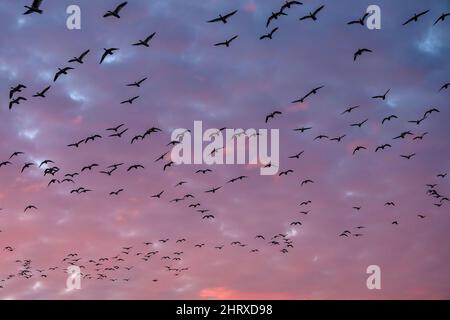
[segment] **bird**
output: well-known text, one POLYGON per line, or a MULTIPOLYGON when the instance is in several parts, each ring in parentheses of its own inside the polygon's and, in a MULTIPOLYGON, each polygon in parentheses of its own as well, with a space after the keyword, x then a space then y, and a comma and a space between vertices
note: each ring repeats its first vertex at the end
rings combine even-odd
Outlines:
POLYGON ((280 115, 283 113, 279 111, 275 111, 271 113, 265 117, 265 122, 266 124, 269 120, 270 119, 274 119, 276 115, 280 115))
POLYGON ((279 175, 280 176, 284 175, 288 175, 289 173, 293 173, 294 171, 290 169, 289 170, 280 172, 279 175))
POLYGON ((269 33, 263 35, 258 39, 262 40, 264 39, 268 39, 272 40, 273 34, 280 28, 276 27, 269 32, 269 33))
POLYGON ((163 170, 164 171, 168 168, 172 166, 174 164, 176 164, 172 161, 168 162, 168 163, 164 165, 163 170))
POLYGON ((411 22, 417 22, 420 17, 428 13, 429 11, 430 10, 425 10, 427 11, 424 11, 418 14, 416 12, 413 17, 410 18, 402 24, 404 26, 410 23, 411 22))
POLYGON ((390 148, 393 147, 389 144, 383 144, 383 145, 376 147, 375 152, 378 152, 379 150, 383 150, 388 147, 390 148))
POLYGON ((118 18, 120 18, 119 12, 127 5, 127 1, 120 4, 112 11, 107 11, 103 16, 104 18, 112 16, 118 18))
POLYGON ((209 172, 213 172, 212 171, 211 169, 204 169, 202 170, 198 170, 194 173, 200 173, 205 174, 209 172))
POLYGON ((302 151, 294 155, 287 157, 291 159, 295 158, 298 159, 300 158, 300 157, 304 152, 305 151, 302 151))
POLYGON ((205 215, 201 218, 204 219, 213 219, 216 217, 213 215, 205 215))
POLYGON ((317 19, 316 15, 324 8, 324 5, 323 5, 318 8, 312 13, 310 11, 309 15, 304 16, 299 19, 300 20, 313 19, 311 20, 316 21, 317 19))
POLYGON ((383 124, 387 121, 391 121, 393 119, 397 119, 399 118, 395 115, 390 115, 390 116, 383 118, 382 123, 383 124))
POLYGON ((362 49, 358 49, 354 54, 354 60, 355 62, 358 56, 363 56, 361 55, 365 52, 370 53, 374 52, 372 50, 365 48, 360 48, 362 49))
POLYGON ((415 153, 408 155, 400 155, 401 157, 409 160, 410 159, 417 154, 415 153))
POLYGON ((115 51, 120 50, 117 48, 107 48, 109 49, 104 48, 104 52, 101 58, 100 63, 101 65, 102 63, 108 55, 113 55, 115 51))
POLYGON ((67 71, 75 69, 71 67, 66 67, 64 68, 58 68, 58 72, 55 75, 53 80, 55 83, 57 79, 62 75, 67 75, 67 71))
POLYGON ((164 192, 164 190, 162 191, 157 194, 151 196, 152 198, 156 198, 160 199, 162 195, 164 192))
POLYGON ((287 14, 283 12, 282 8, 280 11, 276 12, 272 12, 271 16, 269 16, 269 18, 267 20, 266 25, 266 29, 269 26, 272 20, 276 20, 281 16, 286 16, 287 14))
POLYGON ((306 179, 306 180, 301 181, 301 186, 303 186, 309 183, 314 183, 314 181, 310 179, 306 179))
POLYGON ((33 205, 29 205, 24 209, 24 213, 25 212, 29 210, 33 210, 31 209, 36 210, 37 210, 37 207, 33 205))
POLYGON ((358 146, 353 150, 353 154, 354 156, 356 152, 362 150, 366 150, 367 148, 363 146, 358 146))
POLYGON ((3 161, 5 162, 0 162, 0 168, 3 166, 11 165, 13 164, 9 161, 3 161))
POLYGON ((430 109, 425 112, 423 117, 425 118, 429 116, 427 115, 429 115, 435 112, 437 113, 441 112, 436 108, 432 108, 430 109))
POLYGON ((313 89, 304 96, 302 98, 292 101, 292 103, 299 103, 297 102, 303 103, 305 99, 311 95, 312 94, 317 94, 318 91, 324 87, 325 86, 320 86, 318 87, 317 87, 313 89))
POLYGON ((83 60, 86 55, 91 51, 89 50, 87 50, 83 52, 80 56, 76 57, 73 58, 68 61, 69 63, 76 62, 80 64, 83 64, 84 63, 83 60))
POLYGON ((295 131, 300 131, 302 133, 308 130, 312 129, 312 127, 301 127, 303 128, 297 128, 292 130, 295 131))
POLYGON ((97 139, 102 139, 102 136, 98 134, 96 134, 91 136, 90 136, 85 139, 84 143, 86 144, 90 141, 95 141, 97 139))
POLYGON ((42 14, 44 12, 40 9, 41 3, 42 5, 42 0, 33 0, 31 6, 23 6, 28 10, 24 12, 24 15, 26 15, 34 13, 42 14))
POLYGON ((84 139, 76 143, 73 143, 66 146, 71 147, 73 147, 78 148, 80 145, 82 143, 86 140, 84 139))
POLYGON ((126 124, 121 124, 116 127, 114 127, 106 129, 106 131, 112 131, 117 132, 119 130, 121 130, 119 129, 125 125, 126 124))
POLYGON ((443 84, 439 90, 439 92, 445 89, 448 89, 450 85, 450 83, 445 83, 444 86, 443 84))
POLYGON ((394 140, 399 139, 405 139, 407 135, 414 135, 409 131, 404 131, 406 132, 402 132, 399 136, 393 138, 394 140))
POLYGON ((14 87, 10 87, 9 98, 12 99, 15 93, 19 93, 22 92, 22 89, 26 89, 27 88, 26 86, 22 84, 18 84, 18 85, 14 87))
POLYGON ((48 165, 50 163, 54 163, 54 161, 50 160, 45 160, 41 162, 39 166, 40 169, 43 165, 48 165))
POLYGON ((119 190, 111 192, 110 193, 109 195, 113 195, 118 196, 119 194, 120 193, 124 191, 124 189, 119 189, 119 190))
POLYGON ((338 136, 340 137, 331 138, 330 141, 334 141, 341 142, 342 139, 346 137, 345 133, 344 135, 338 136))
POLYGON ((233 183, 239 180, 242 180, 248 178, 247 176, 238 176, 240 177, 234 178, 232 179, 227 182, 228 183, 233 183))
POLYGON ((367 119, 359 123, 355 123, 350 125, 352 127, 357 127, 361 128, 363 124, 364 124, 369 120, 367 119))
POLYGON ((146 80, 147 80, 147 77, 146 77, 142 79, 133 83, 125 85, 130 87, 132 86, 139 87, 140 87, 142 83, 146 80))
POLYGON ((127 128, 123 130, 124 131, 119 132, 109 135, 109 137, 115 137, 122 138, 120 137, 130 129, 127 128))
POLYGON ((359 108, 361 106, 352 106, 354 107, 350 107, 345 110, 340 114, 342 115, 348 113, 350 113, 355 109, 359 108))
POLYGON ((446 17, 450 16, 450 13, 443 13, 442 15, 438 17, 438 18, 434 23, 433 25, 436 25, 438 22, 443 21, 441 22, 445 21, 446 17))
POLYGON ((297 5, 303 5, 303 3, 298 1, 293 0, 291 1, 287 1, 282 5, 281 10, 282 12, 285 9, 289 9, 292 7, 290 6, 297 5))
POLYGON ((421 119, 408 121, 408 123, 415 123, 416 125, 420 125, 421 122, 426 119, 426 116, 423 116, 421 119))
POLYGON ((356 20, 353 20, 347 23, 347 25, 360 24, 358 25, 364 26, 365 22, 365 20, 369 15, 369 13, 365 13, 362 17, 356 20))
POLYGON ((221 22, 225 24, 229 21, 226 20, 238 12, 238 10, 235 10, 231 12, 223 15, 219 14, 220 15, 216 18, 212 19, 206 22, 209 22, 207 23, 221 22))
POLYGON ((145 167, 141 165, 137 164, 138 165, 133 165, 128 168, 127 171, 130 171, 134 169, 134 170, 141 169, 145 169, 145 167))
POLYGON ((142 46, 149 47, 149 43, 151 39, 155 36, 156 32, 151 33, 148 37, 143 40, 138 40, 138 42, 133 44, 133 46, 142 46))
POLYGON ((35 97, 40 97, 44 98, 46 97, 45 95, 47 91, 51 88, 51 86, 47 86, 46 88, 39 92, 38 92, 34 95, 32 96, 35 97))
POLYGON ((395 203, 393 202, 387 202, 386 201, 385 206, 395 206, 395 203))
POLYGON ((314 138, 314 140, 316 140, 329 139, 329 137, 325 135, 320 135, 314 138))
POLYGON ((205 193, 215 193, 223 187, 216 187, 205 191, 205 193))
POLYGON ((24 153, 19 151, 18 152, 14 152, 9 158, 10 161, 13 157, 16 157, 20 155, 23 155, 24 153))
POLYGON ((141 96, 135 96, 127 100, 125 100, 119 103, 122 104, 134 104, 132 103, 140 97, 141 96))
POLYGON ((100 165, 95 163, 90 165, 89 165, 82 168, 81 171, 81 172, 85 172, 83 171, 87 170, 91 171, 94 167, 98 167, 100 165))
POLYGON ((36 164, 32 163, 25 163, 23 167, 22 168, 21 173, 23 173, 25 169, 26 169, 36 164))
POLYGON ((417 216, 422 219, 424 219, 426 216, 419 214, 417 216))
POLYGON ((15 99, 11 100, 9 103, 9 110, 11 110, 14 104, 20 105, 20 101, 26 101, 27 99, 27 98, 20 96, 15 99))
POLYGON ((222 42, 220 42, 213 45, 216 46, 222 46, 229 47, 232 41, 234 41, 237 37, 238 39, 238 35, 236 35, 231 38, 222 42))
POLYGON ((293 221, 295 222, 290 223, 291 226, 300 225, 302 225, 302 223, 298 221, 293 221))
POLYGON ((385 100, 387 95, 390 91, 392 89, 388 89, 383 95, 377 95, 372 97, 372 99, 380 99, 385 100))
POLYGON ((443 174, 438 174, 437 177, 441 178, 445 178, 447 175, 447 173, 443 174))

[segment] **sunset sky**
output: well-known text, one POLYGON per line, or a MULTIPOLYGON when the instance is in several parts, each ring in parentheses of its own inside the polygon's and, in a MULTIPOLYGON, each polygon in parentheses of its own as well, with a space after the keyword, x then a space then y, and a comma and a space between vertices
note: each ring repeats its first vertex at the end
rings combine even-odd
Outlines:
POLYGON ((118 18, 101 16, 123 1, 43 0, 43 14, 22 15, 32 0, 0 1, 0 162, 12 162, 0 167, 0 299, 450 299, 450 203, 427 195, 427 184, 438 184, 434 189, 443 197, 450 196, 450 176, 437 177, 450 171, 450 88, 438 91, 450 78, 450 18, 433 25, 441 14, 450 12, 450 2, 442 0, 428 1, 304 0, 266 28, 267 18, 285 2, 276 0, 191 1, 181 0, 129 0, 118 18), (280 171, 294 170, 286 176, 260 176, 260 165, 177 165, 162 171, 170 156, 154 161, 170 149, 171 133, 176 128, 192 129, 197 119, 206 128, 280 129, 280 171), (67 254, 72 254, 84 268, 81 290, 66 291, 67 254), (372 3, 381 7, 381 31, 346 23, 361 17, 372 3), (74 3, 81 7, 81 30, 66 29, 66 8, 74 3), (371 265, 381 266, 381 290, 368 290, 366 268, 371 265), (9 90, 20 83, 28 87, 15 95, 28 98, 9 110, 9 90), (47 185, 52 178, 59 180, 94 163, 100 165, 73 178, 74 182, 47 185), (131 144, 131 138, 155 126, 163 131, 131 144), (47 166, 38 165, 49 158, 61 170, 52 177, 43 173, 47 166), (110 138, 107 129, 122 124, 129 130, 120 138, 110 138), (226 24, 205 22, 233 10, 239 10, 226 24), (75 148, 66 146, 98 133, 103 137, 75 148), (318 86, 325 86, 303 103, 290 103, 318 86), (156 31, 149 48, 131 45, 156 31), (120 50, 99 65, 104 48, 114 47, 120 50), (325 4, 316 21, 299 19, 325 4), (125 163, 110 176, 100 173, 114 163, 125 163), (75 67, 53 83, 54 74, 62 67, 75 67), (402 26, 411 16, 429 9, 417 22, 402 26), (341 142, 313 139, 321 134, 333 138, 346 134, 341 142), (83 64, 67 62, 89 49, 83 64), (438 108, 418 125, 407 121, 420 119, 430 108, 438 108), (239 34, 228 48, 213 45, 239 34), (21 273, 25 260, 31 260, 28 280, 21 273), (272 40, 258 38, 278 26, 272 40), (51 85, 44 99, 31 96, 51 85), (373 50, 353 60, 354 53, 362 48, 373 50), (83 194, 69 193, 80 186, 93 191, 83 194), (265 116, 276 110, 283 112, 266 123, 265 116), (198 209, 206 209, 215 219, 204 219, 198 209), (148 76, 139 88, 125 86, 148 76), (414 134, 402 139, 392 139, 409 129, 414 134), (375 147, 388 143, 393 147, 375 153, 375 147), (119 103, 135 96, 140 96, 132 105, 119 103), (385 100, 371 98, 384 93, 391 88, 385 100), (340 114, 350 106, 361 106, 350 113, 340 114), (301 127, 313 127, 301 134, 292 130, 301 127), (140 164, 146 168, 127 171, 129 166, 140 164), (269 244, 278 233, 286 236, 276 238, 280 245, 269 244), (231 183, 227 181, 243 175, 249 178, 231 183), (170 202, 187 194, 196 198, 170 202), (141 258, 151 251, 158 251, 146 261, 141 258), (382 120, 391 114, 398 117, 382 124, 382 120), (349 125, 369 119, 361 128, 349 125), (315 182, 301 187, 301 182, 309 178, 315 182), (281 252, 288 240, 294 247, 281 252), (214 195, 204 191, 221 186, 214 195), (213 172, 202 174, 195 171, 210 168, 213 172), (20 173, 25 163, 36 164, 20 173), (298 160, 288 158, 304 150, 298 160), (368 148, 352 154, 356 146, 368 148), (125 189, 116 197, 109 192, 125 189), (164 190, 160 199, 150 197, 164 190), (346 230, 351 232, 349 237, 339 235, 346 230), (31 204, 38 208, 23 212, 31 204), (8 160, 15 151, 23 153, 8 160), (416 154, 408 160, 399 156, 416 154), (180 180, 188 183, 174 187, 180 180), (230 245, 238 241, 246 246, 230 245), (427 132, 423 139, 413 139, 427 132), (197 208, 187 207, 200 202, 197 208))

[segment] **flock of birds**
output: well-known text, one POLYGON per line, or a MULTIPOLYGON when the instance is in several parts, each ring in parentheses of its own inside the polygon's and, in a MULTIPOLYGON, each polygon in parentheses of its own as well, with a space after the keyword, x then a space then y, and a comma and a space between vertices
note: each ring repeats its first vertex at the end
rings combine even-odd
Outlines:
MULTIPOLYGON (((294 246, 294 240, 286 233, 281 232, 270 236, 260 234, 255 236, 256 245, 234 240, 228 244, 199 243, 190 241, 185 238, 174 239, 166 238, 125 247, 110 255, 99 257, 82 257, 79 252, 70 253, 63 257, 60 265, 35 266, 30 259, 16 259, 18 272, 0 279, 0 290, 13 278, 47 278, 51 273, 60 271, 65 272, 68 265, 78 265, 83 271, 82 275, 84 279, 108 280, 113 282, 120 281, 129 281, 133 277, 130 273, 142 263, 157 260, 168 262, 161 268, 177 277, 190 270, 192 266, 184 266, 182 262, 187 250, 194 248, 199 250, 205 247, 220 251, 227 247, 243 248, 251 253, 258 253, 263 245, 272 246, 279 249, 282 254, 287 254, 294 246), (122 277, 122 272, 129 274, 122 277), (173 246, 165 246, 170 242, 173 246)), ((17 170, 21 175, 34 168, 42 171, 42 175, 48 179, 48 188, 63 185, 71 186, 67 191, 72 197, 96 191, 86 186, 79 185, 77 179, 82 175, 100 174, 111 177, 121 170, 130 174, 134 171, 145 170, 148 165, 141 163, 116 163, 104 165, 97 163, 83 164, 77 172, 66 172, 63 166, 50 159, 43 160, 39 163, 20 161, 27 153, 15 150, 8 159, 0 161, 0 172, 17 166, 17 170)), ((208 208, 203 206, 200 195, 185 191, 180 197, 166 198, 167 190, 157 190, 148 197, 153 201, 166 201, 170 203, 184 203, 187 209, 200 213, 200 219, 204 221, 216 220, 216 214, 208 208)), ((67 148, 78 149, 89 143, 99 142, 105 139, 126 139, 130 129, 126 124, 122 123, 99 132, 67 144, 67 148)), ((415 133, 409 130, 400 133, 389 141, 376 147, 373 152, 382 152, 393 147, 393 141, 406 141, 410 136, 413 141, 423 140, 428 132, 415 133)), ((89 56, 90 50, 85 51, 67 61, 72 65, 58 68, 52 81, 56 82, 73 70, 75 65, 82 65, 89 56)), ((9 94, 9 110, 29 99, 25 95, 27 86, 21 83, 11 86, 9 94)), ((154 163, 162 162, 160 170, 169 171, 174 164, 170 159, 171 148, 181 142, 184 135, 180 134, 175 141, 170 141, 160 156, 155 159, 154 163)), ((438 189, 438 183, 431 183, 426 185, 425 193, 435 201, 434 206, 440 208, 450 199, 438 189)), ((287 15, 287 11, 302 5, 300 1, 286 1, 278 11, 274 11, 267 19, 266 28, 282 17, 287 15)), ((202 192, 212 196, 230 185, 248 180, 249 176, 241 175, 227 179, 218 185, 212 186, 202 192)), ((152 127, 127 139, 131 145, 154 135, 163 134, 163 130, 157 127, 152 127)), ((406 121, 418 128, 424 122, 432 118, 433 114, 442 112, 438 107, 425 108, 420 118, 406 121)), ((300 104, 320 94, 326 86, 321 85, 292 100, 292 104, 300 104)), ((322 5, 298 19, 301 21, 318 21, 327 9, 322 5)), ((120 19, 128 3, 124 2, 105 13, 102 17, 120 19)), ((210 19, 207 23, 229 23, 239 10, 235 10, 210 19)), ((326 140, 340 143, 346 138, 347 132, 335 137, 322 134, 310 137, 314 140, 326 140)), ((358 231, 345 230, 336 235, 345 238, 363 236, 362 230, 367 228, 361 225, 354 228, 358 231)), ((42 0, 34 0, 24 14, 43 14, 42 0)), ((133 46, 148 48, 156 33, 154 31, 145 38, 132 43, 133 46)), ((104 48, 99 60, 100 65, 120 48, 104 48)), ((262 119, 265 124, 283 116, 283 111, 275 110, 262 119)), ((22 207, 25 214, 35 214, 39 212, 39 205, 27 203, 22 207)), ((383 126, 393 121, 399 121, 399 115, 390 114, 378 120, 383 126)), ((357 130, 369 124, 370 118, 362 118, 358 121, 348 125, 357 130)), ((31 96, 34 98, 45 99, 52 85, 48 85, 31 96)), ((357 60, 365 54, 374 53, 373 49, 361 48, 354 53, 353 60, 357 60)), ((423 18, 429 10, 414 15, 403 23, 404 26, 423 18)), ((310 214, 311 200, 306 200, 299 204, 304 209, 298 213, 306 215, 310 214)), ((213 45, 228 47, 239 37, 235 35, 227 39, 213 45)), ((261 40, 272 40, 279 27, 275 27, 267 33, 260 36, 261 40)), ((384 93, 373 95, 371 99, 386 101, 392 89, 388 89, 384 93)), ((342 117, 356 113, 361 106, 351 106, 341 112, 342 117)), ((16 250, 14 245, 10 244, 0 248, 1 254, 13 254, 16 250)), ((364 26, 368 13, 346 24, 364 26)), ((111 191, 105 196, 118 197, 127 190, 124 186, 111 191)), ((141 88, 147 79, 146 77, 125 85, 129 87, 141 88)), ((189 181, 181 180, 172 187, 177 191, 189 186, 189 181)), ((205 175, 214 173, 212 168, 206 168, 194 171, 194 175, 205 175)), ((292 129, 295 133, 306 134, 314 127, 300 127, 292 129)), ((278 177, 287 176, 295 173, 295 168, 278 171, 278 177)), ((364 145, 354 146, 353 157, 369 148, 364 145)), ((133 104, 140 96, 136 95, 121 102, 121 104, 133 104)), ((301 187, 316 183, 307 177, 299 182, 301 187)), ((433 24, 444 22, 450 13, 442 13, 433 24)), ((306 152, 303 150, 287 157, 291 159, 299 159, 306 152)), ((417 154, 399 154, 402 159, 412 160, 417 154)), ((302 222, 297 219, 289 223, 292 228, 302 226, 302 222)), ((449 89, 450 83, 446 83, 437 88, 439 92, 449 89)), ((396 203, 390 200, 385 202, 385 207, 395 207, 396 203)), ((448 173, 437 173, 436 179, 445 179, 448 173)), ((358 211, 362 210, 362 206, 354 205, 353 210, 358 211)), ((416 216, 421 220, 427 217, 421 213, 416 216)), ((390 224, 398 225, 400 220, 393 220, 390 224)), ((270 167, 272 163, 266 163, 261 166, 270 167)), ((222 127, 218 132, 227 129, 222 127)), ((159 281, 156 276, 153 281, 159 281)), ((219 151, 214 149, 212 153, 219 151)))

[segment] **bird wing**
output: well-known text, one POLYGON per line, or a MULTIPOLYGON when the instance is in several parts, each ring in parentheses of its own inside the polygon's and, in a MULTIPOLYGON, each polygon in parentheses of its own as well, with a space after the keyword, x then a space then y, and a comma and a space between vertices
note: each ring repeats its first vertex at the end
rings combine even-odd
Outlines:
POLYGON ((229 18, 230 17, 236 13, 238 11, 236 10, 234 11, 233 11, 229 13, 222 17, 225 19, 229 18))
POLYGON ((117 13, 123 9, 123 6, 124 8, 127 4, 127 2, 124 2, 122 3, 116 7, 117 8, 113 11, 116 13, 117 13))
POLYGON ((313 15, 315 15, 319 12, 324 8, 324 5, 321 6, 314 11, 313 15))

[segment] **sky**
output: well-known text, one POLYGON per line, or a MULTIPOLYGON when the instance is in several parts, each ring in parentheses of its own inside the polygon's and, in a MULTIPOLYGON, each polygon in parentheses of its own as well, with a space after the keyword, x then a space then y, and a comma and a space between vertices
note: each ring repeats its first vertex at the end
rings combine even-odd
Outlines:
POLYGON ((450 299, 450 217, 445 196, 450 194, 450 176, 437 177, 450 171, 449 89, 438 90, 450 80, 450 19, 432 25, 441 14, 450 12, 448 1, 306 0, 266 27, 267 18, 285 2, 272 0, 200 1, 164 0, 129 0, 118 18, 101 16, 122 1, 44 0, 41 7, 43 14, 22 15, 30 1, 0 1, 0 91, 0 162, 12 162, 0 167, 0 299, 450 299), (170 150, 171 132, 178 128, 193 129, 194 121, 202 121, 204 128, 280 129, 280 171, 293 170, 289 175, 260 176, 260 165, 176 165, 163 170, 171 155, 155 163, 156 158, 170 150), (381 30, 346 23, 363 16, 368 6, 376 3, 381 9, 381 30), (71 264, 82 266, 81 289, 67 290, 65 270, 71 264), (66 29, 66 8, 74 3, 81 8, 81 30, 66 29), (381 271, 381 290, 367 289, 367 266, 378 265, 381 271), (9 110, 9 90, 20 83, 28 87, 14 95, 27 98, 9 110), (163 130, 131 145, 130 140, 153 126, 163 130), (226 24, 205 22, 233 10, 239 10, 226 24), (121 138, 109 137, 108 129, 123 124, 128 130, 121 138), (96 134, 103 137, 75 148, 66 146, 96 134), (290 103, 318 86, 325 86, 302 103, 290 103), (156 31, 148 48, 131 45, 156 31), (72 182, 48 184, 51 179, 63 180, 65 174, 78 172, 72 182), (298 20, 323 4, 317 20, 298 20), (103 48, 120 48, 100 65, 103 48), (54 83, 53 78, 59 67, 74 67, 54 83), (99 172, 116 163, 125 163, 109 176, 99 172), (429 9, 417 22, 402 26, 412 15, 429 9), (346 135, 341 142, 313 139, 321 134, 331 138, 346 135), (89 49, 83 64, 67 62, 89 49), (438 108, 418 125, 407 121, 418 120, 431 108, 438 108), (353 54, 362 47, 372 50, 353 61, 353 54), (271 40, 258 38, 275 27, 279 27, 271 40), (53 176, 44 175, 44 169, 56 166, 61 170, 53 176), (213 45, 238 35, 228 48, 213 45), (80 186, 93 191, 81 194, 69 193, 80 186), (31 96, 50 85, 45 98, 31 96), (276 110, 282 112, 266 123, 265 116, 276 110), (125 86, 146 77, 140 88, 125 86), (204 219, 200 209, 208 210, 215 219, 204 219), (404 139, 392 139, 407 130, 413 133, 404 139), (376 147, 387 143, 393 147, 375 153, 376 147), (119 104, 133 96, 140 96, 133 104, 119 104), (145 169, 127 171, 128 166, 140 164, 145 169), (95 163, 100 166, 79 173, 83 167, 95 163), (191 193, 196 198, 170 202, 191 193), (385 100, 371 98, 389 90, 385 100), (219 185, 223 187, 214 194, 204 192, 219 185), (226 181, 243 175, 248 178, 231 183, 226 181), (426 191, 432 188, 441 198, 434 198, 426 191), (313 127, 302 133, 292 130, 301 127, 313 127), (360 106, 349 113, 341 114, 350 106, 360 106), (397 117, 382 124, 382 120, 391 114, 397 117), (204 175, 195 171, 207 168, 213 170, 204 175), (39 168, 41 162, 48 159, 54 162, 39 168), (24 163, 35 163, 21 173, 24 163), (367 148, 352 154, 357 145, 367 148), (304 150, 299 159, 288 158, 304 150), (301 182, 308 179, 315 182, 301 186, 301 182), (150 197, 164 190, 160 199, 150 197), (115 197, 108 193, 125 189, 115 197), (361 127, 349 126, 367 120, 361 127), (23 212, 29 204, 37 207, 23 212), (400 157, 415 154, 410 160, 400 157), (174 187, 180 180, 188 183, 174 187), (9 159, 14 152, 24 152, 9 159))

